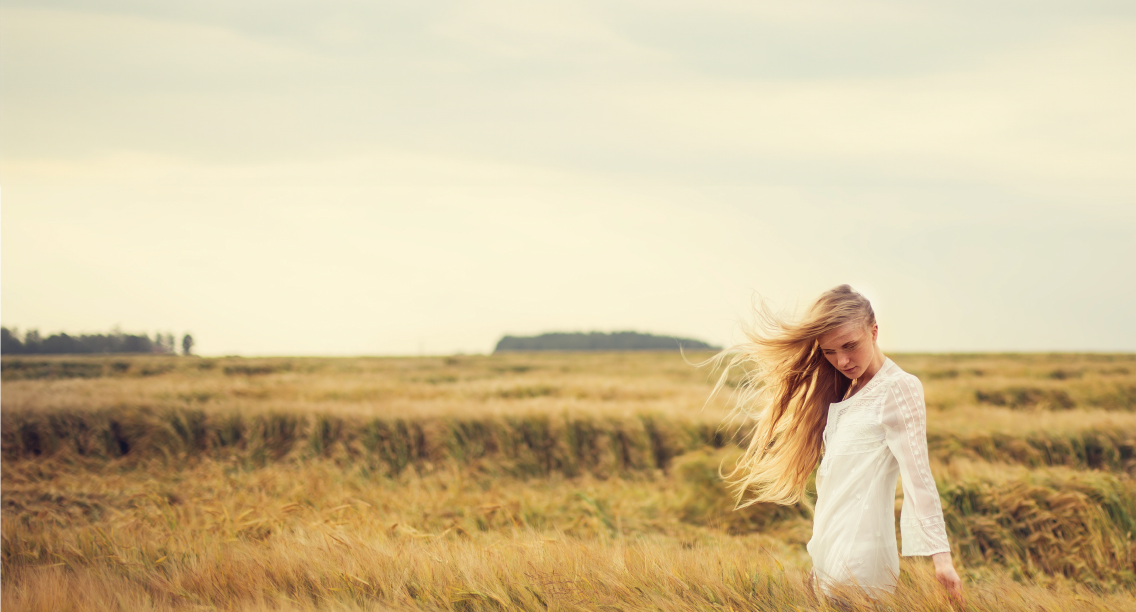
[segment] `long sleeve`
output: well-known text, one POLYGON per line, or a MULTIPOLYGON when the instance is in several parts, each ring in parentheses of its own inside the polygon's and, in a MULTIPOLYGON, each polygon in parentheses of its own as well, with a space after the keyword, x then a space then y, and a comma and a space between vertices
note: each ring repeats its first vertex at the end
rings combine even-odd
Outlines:
POLYGON ((889 383, 880 416, 886 435, 886 443, 898 462, 902 479, 903 495, 900 523, 902 538, 902 555, 907 556, 925 556, 950 551, 940 499, 930 468, 926 432, 926 411, 922 386, 917 377, 904 373, 889 383))

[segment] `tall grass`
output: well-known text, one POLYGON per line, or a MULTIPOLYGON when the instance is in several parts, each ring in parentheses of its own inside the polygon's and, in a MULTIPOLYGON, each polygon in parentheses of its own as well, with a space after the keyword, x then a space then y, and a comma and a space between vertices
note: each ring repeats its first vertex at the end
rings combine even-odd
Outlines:
MULTIPOLYGON (((745 441, 717 428, 723 405, 702 406, 710 381, 674 356, 608 354, 389 359, 200 359, 119 357, 3 359, 2 458, 2 605, 13 610, 331 609, 534 610, 856 609, 949 610, 925 559, 907 559, 897 595, 874 604, 851 592, 843 602, 815 600, 804 584, 812 506, 757 506, 738 511, 717 477, 745 441)), ((928 394, 930 447, 957 563, 966 579, 970 610, 1122 610, 1134 608, 1136 487, 1133 482, 1136 412, 1125 394, 1136 379, 1136 359, 1128 355, 914 356, 895 359, 922 377, 928 394)))
MULTIPOLYGON (((481 610, 804 610, 827 611, 857 609, 944 612, 954 609, 937 590, 926 565, 904 564, 904 582, 896 594, 875 603, 853 592, 842 594, 843 602, 817 601, 804 585, 804 571, 782 565, 745 539, 724 540, 692 548, 647 541, 578 543, 553 540, 533 534, 522 534, 506 540, 385 540, 374 544, 311 536, 311 541, 274 547, 235 542, 224 550, 203 552, 190 564, 176 562, 26 567, 7 574, 2 603, 6 609, 54 611, 72 609, 129 610, 209 609, 252 610, 372 610, 376 609, 481 610)), ((1024 585, 1002 576, 968 587, 966 609, 1014 612, 1131 610, 1131 600, 1123 595, 1101 595, 1068 582, 1053 589, 1024 585)))
MULTIPOLYGON (((2 416, 3 457, 10 459, 60 455, 74 458, 144 460, 162 457, 175 464, 194 457, 236 457, 253 464, 315 456, 333 457, 344 463, 359 463, 395 475, 413 464, 420 469, 449 461, 464 464, 488 462, 507 475, 577 474, 584 472, 609 474, 646 469, 667 469, 674 457, 695 449, 746 444, 745 431, 738 432, 701 419, 654 413, 607 417, 586 413, 555 413, 474 417, 371 418, 288 412, 219 412, 192 408, 5 411, 2 416)), ((1035 466, 1063 466, 1131 473, 1136 467, 1136 419, 1098 423, 1082 414, 1080 427, 1053 427, 1031 431, 975 431, 971 425, 958 432, 943 424, 929 426, 928 443, 933 456, 945 460, 964 458, 1035 466)))
MULTIPOLYGON (((204 461, 182 472, 170 472, 159 461, 124 472, 114 469, 81 472, 54 460, 17 462, 5 472, 4 605, 23 610, 56 605, 73 589, 87 588, 91 596, 75 609, 167 609, 198 606, 240 609, 392 606, 434 609, 596 609, 607 605, 632 609, 831 609, 813 600, 803 584, 803 542, 809 526, 799 515, 770 520, 769 510, 750 509, 750 529, 737 530, 700 512, 701 494, 723 497, 700 478, 681 475, 714 464, 721 457, 691 455, 668 476, 637 479, 501 479, 462 470, 376 479, 361 471, 345 471, 329 459, 248 470, 232 464, 204 461)), ((954 520, 981 517, 948 509, 973 609, 1068 609, 1123 609, 1133 603, 1122 590, 1110 595, 1104 581, 1056 572, 1037 587, 1019 568, 968 556, 969 540, 960 542, 954 520), (1001 608, 996 602, 1009 595, 1014 601, 1001 608)), ((927 560, 905 560, 903 585, 890 605, 913 610, 949 610, 930 578, 927 560)), ((1015 481, 997 483, 998 490, 1013 490, 1015 481)), ((971 521, 964 526, 975 532, 986 523, 971 521)))
POLYGON ((200 457, 233 458, 258 466, 277 461, 329 456, 345 464, 355 463, 395 476, 412 465, 423 470, 442 463, 485 464, 503 474, 518 476, 546 476, 554 472, 572 476, 584 472, 607 474, 637 470, 666 469, 674 456, 705 446, 722 447, 729 437, 710 422, 669 419, 653 414, 607 418, 561 414, 462 419, 450 417, 364 420, 324 415, 212 413, 192 409, 182 410, 115 409, 86 411, 8 412, 3 413, 3 450, 5 459, 26 459, 53 456, 80 461, 120 459, 125 463, 163 458, 175 467, 186 460, 200 457))
POLYGON ((1098 471, 1079 471, 1064 469, 1027 470, 1010 468, 988 469, 962 475, 944 469, 939 486, 950 535, 957 554, 967 565, 978 567, 995 565, 1008 569, 1013 577, 1044 581, 1047 577, 1062 576, 1086 585, 1102 588, 1133 588, 1136 584, 1136 541, 1132 537, 1136 527, 1136 483, 1129 478, 1098 471))

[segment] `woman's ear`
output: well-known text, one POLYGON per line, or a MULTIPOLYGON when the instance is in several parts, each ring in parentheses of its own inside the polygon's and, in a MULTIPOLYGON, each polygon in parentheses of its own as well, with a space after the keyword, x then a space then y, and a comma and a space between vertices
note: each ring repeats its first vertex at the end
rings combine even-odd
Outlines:
POLYGON ((872 327, 872 334, 873 342, 877 341, 878 335, 878 324, 874 324, 872 327))

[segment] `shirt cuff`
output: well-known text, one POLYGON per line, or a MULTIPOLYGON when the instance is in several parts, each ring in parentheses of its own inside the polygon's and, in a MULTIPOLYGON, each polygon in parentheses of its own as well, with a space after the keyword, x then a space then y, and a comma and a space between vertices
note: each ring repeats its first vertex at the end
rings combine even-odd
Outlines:
POLYGON ((900 522, 902 541, 902 556, 928 556, 942 552, 950 552, 950 548, 946 533, 945 522, 942 516, 926 518, 922 521, 911 518, 903 517, 900 522))

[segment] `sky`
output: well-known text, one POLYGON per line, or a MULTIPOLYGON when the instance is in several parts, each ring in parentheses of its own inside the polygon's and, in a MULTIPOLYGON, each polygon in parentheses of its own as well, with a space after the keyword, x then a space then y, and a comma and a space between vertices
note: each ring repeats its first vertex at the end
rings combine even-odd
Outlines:
POLYGON ((785 313, 802 309, 825 289, 848 282, 874 302, 884 351, 1136 351, 1136 5, 1129 1, 769 2, 759 0, 451 1, 5 0, 0 2, 0 320, 10 328, 76 332, 191 332, 204 355, 404 355, 490 352, 502 334, 630 330, 692 337, 723 345, 738 341, 758 299, 785 313))

